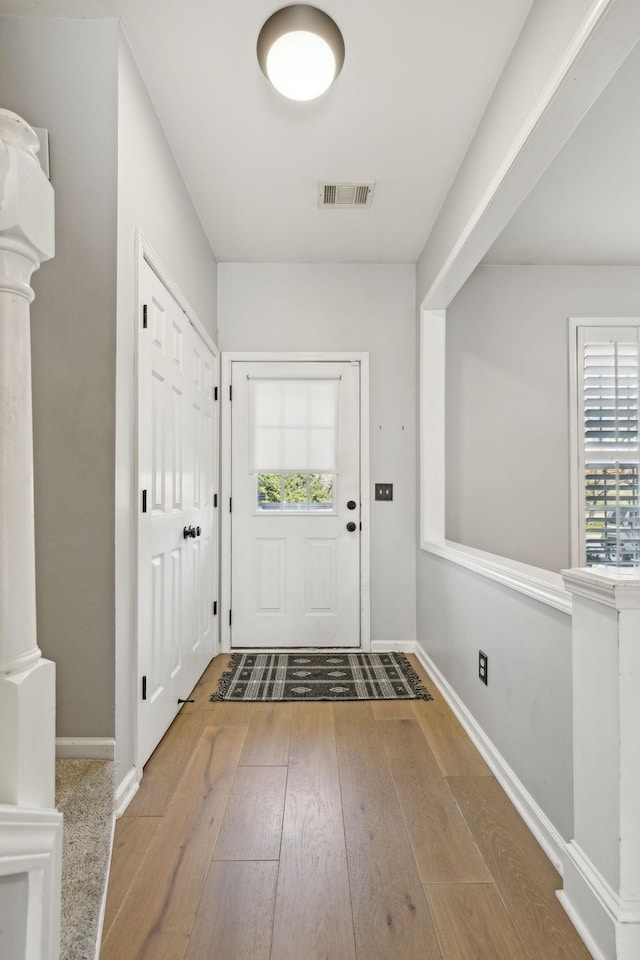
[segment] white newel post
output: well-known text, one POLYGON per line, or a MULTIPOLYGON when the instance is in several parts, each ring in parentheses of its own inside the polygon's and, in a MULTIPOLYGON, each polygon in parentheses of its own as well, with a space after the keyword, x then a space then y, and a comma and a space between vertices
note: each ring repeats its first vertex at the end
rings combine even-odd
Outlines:
POLYGON ((34 296, 30 285, 31 273, 54 254, 54 193, 37 160, 38 138, 31 128, 16 115, 0 109, 0 803, 53 808, 55 736, 51 737, 51 719, 54 715, 54 665, 42 659, 36 637, 36 623, 30 327, 30 304, 34 296))
POLYGON ((572 640, 573 676, 574 818, 574 839, 566 847, 564 862, 564 891, 559 895, 570 916, 606 960, 638 960, 640 956, 640 570, 579 568, 563 572, 564 583, 573 596, 572 640))
POLYGON ((55 810, 55 664, 42 658, 36 635, 36 618, 30 326, 30 304, 34 296, 30 283, 32 272, 54 255, 54 197, 52 188, 37 159, 39 140, 30 126, 12 112, 0 109, 0 879, 3 883, 0 899, 0 955, 51 960, 58 958, 60 883, 61 817, 55 810))

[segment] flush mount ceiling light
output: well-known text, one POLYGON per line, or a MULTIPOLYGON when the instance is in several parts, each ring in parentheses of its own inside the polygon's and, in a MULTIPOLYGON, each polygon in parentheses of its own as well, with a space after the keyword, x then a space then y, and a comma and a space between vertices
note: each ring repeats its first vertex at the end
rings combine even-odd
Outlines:
POLYGON ((278 91, 289 99, 304 101, 317 98, 328 89, 340 72, 344 61, 345 50, 343 37, 335 22, 324 12, 314 7, 303 4, 294 4, 276 11, 265 23, 258 37, 257 48, 258 61, 264 74, 278 91))

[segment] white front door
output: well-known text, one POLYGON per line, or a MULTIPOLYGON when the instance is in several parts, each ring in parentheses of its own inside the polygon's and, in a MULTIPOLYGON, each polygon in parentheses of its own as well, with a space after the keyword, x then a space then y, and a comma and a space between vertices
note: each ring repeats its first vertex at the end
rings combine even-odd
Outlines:
POLYGON ((232 362, 232 383, 232 488, 231 643, 233 648, 326 647, 360 647, 360 364, 356 362, 232 362))
POLYGON ((139 678, 138 765, 146 761, 179 710, 179 698, 186 698, 215 652, 214 602, 217 598, 217 540, 214 505, 217 441, 214 411, 217 370, 216 359, 157 275, 145 261, 141 278, 142 299, 145 306, 138 340, 138 446, 140 489, 140 517, 138 583, 138 652, 139 678))

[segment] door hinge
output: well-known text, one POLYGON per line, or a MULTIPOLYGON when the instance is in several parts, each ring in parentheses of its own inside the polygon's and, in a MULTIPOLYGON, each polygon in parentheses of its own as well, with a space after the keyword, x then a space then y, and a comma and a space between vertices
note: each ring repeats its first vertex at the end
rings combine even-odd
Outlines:
POLYGON ((147 490, 143 488, 142 493, 142 512, 145 513, 147 512, 147 490))
POLYGON ((143 321, 142 323, 143 329, 147 329, 148 324, 147 305, 148 304, 144 304, 143 306, 143 310, 142 317, 143 321))
POLYGON ((214 388, 214 401, 217 401, 218 399, 218 388, 216 385, 214 388))
POLYGON ((232 622, 232 612, 230 608, 229 613, 229 626, 231 626, 232 622))
POLYGON ((232 387, 230 384, 229 389, 229 400, 232 401, 232 387))
POLYGON ((232 499, 230 496, 229 501, 229 509, 231 513, 232 511, 232 499))
POLYGON ((145 674, 143 677, 142 675, 142 700, 146 700, 147 698, 147 678, 145 674))
POLYGON ((212 604, 212 610, 213 616, 216 616, 217 614, 217 601, 213 601, 212 604))
POLYGON ((217 493, 214 493, 213 500, 213 504, 214 508, 217 508, 218 504, 218 497, 217 493))

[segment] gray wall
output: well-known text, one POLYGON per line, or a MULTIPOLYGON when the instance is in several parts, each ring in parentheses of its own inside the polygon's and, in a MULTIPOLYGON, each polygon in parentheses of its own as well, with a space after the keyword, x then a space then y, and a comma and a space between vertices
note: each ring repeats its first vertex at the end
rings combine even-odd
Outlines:
POLYGON ((405 642, 415 640, 416 427, 415 271, 413 265, 307 264, 224 264, 219 265, 219 311, 220 349, 227 351, 366 351, 370 352, 371 482, 393 482, 394 502, 371 502, 371 616, 373 640, 405 642))
POLYGON ((38 639, 44 654, 57 662, 57 731, 59 736, 109 737, 114 735, 114 491, 116 252, 117 21, 0 19, 0 87, 3 105, 50 132, 52 182, 56 193, 56 258, 42 267, 34 277, 35 300, 32 311, 38 639))
POLYGON ((141 229, 214 341, 217 337, 217 276, 215 258, 157 115, 141 78, 126 40, 121 35, 119 47, 118 78, 118 312, 133 314, 134 292, 134 240, 136 227, 141 229))
POLYGON ((117 610, 116 615, 116 750, 119 781, 127 774, 133 763, 134 706, 138 690, 138 672, 134 639, 135 608, 136 550, 133 519, 131 515, 132 491, 136 488, 134 438, 136 403, 133 363, 136 327, 135 252, 135 230, 140 229, 213 339, 217 339, 217 276, 215 259, 159 121, 144 86, 125 39, 121 36, 119 51, 118 94, 118 237, 117 318, 116 551, 117 610))
POLYGON ((568 316, 640 316, 640 267, 553 267, 479 266, 447 310, 446 417, 446 538, 460 543, 556 572, 570 565, 569 466, 569 399, 568 316))
POLYGON ((417 570, 418 614, 418 641, 450 683, 471 714, 566 841, 573 837, 571 617, 443 559, 419 551, 417 570), (477 675, 479 648, 489 655, 489 685, 483 685, 477 675))

